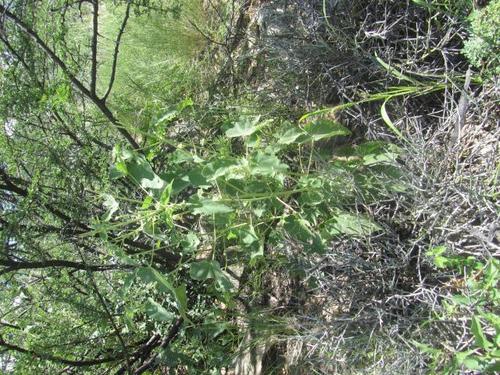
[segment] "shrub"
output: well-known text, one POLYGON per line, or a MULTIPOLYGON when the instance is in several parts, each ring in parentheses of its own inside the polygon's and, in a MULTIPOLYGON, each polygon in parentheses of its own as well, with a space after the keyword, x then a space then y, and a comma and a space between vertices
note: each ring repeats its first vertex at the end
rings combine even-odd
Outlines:
POLYGON ((470 30, 471 36, 465 43, 463 52, 473 66, 484 69, 487 75, 496 75, 500 73, 500 1, 496 0, 491 2, 489 5, 482 9, 478 9, 473 11, 469 18, 470 22, 470 30))

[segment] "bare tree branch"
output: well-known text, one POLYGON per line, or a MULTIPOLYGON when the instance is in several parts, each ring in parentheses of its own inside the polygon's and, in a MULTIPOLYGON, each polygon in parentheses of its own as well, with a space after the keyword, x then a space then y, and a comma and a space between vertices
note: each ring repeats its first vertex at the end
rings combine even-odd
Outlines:
POLYGON ((121 41, 122 35, 123 35, 129 18, 131 5, 132 5, 131 1, 129 0, 126 8, 125 15, 118 33, 117 38, 115 43, 115 47, 113 56, 112 69, 109 83, 108 88, 105 94, 101 100, 105 103, 112 89, 115 80, 119 48, 121 41))
POLYGON ((35 43, 38 47, 42 49, 55 64, 64 72, 71 82, 81 93, 95 104, 103 114, 115 127, 118 131, 129 143, 135 150, 140 150, 140 146, 126 129, 112 113, 106 105, 104 101, 99 98, 96 94, 91 92, 70 70, 67 66, 46 43, 42 40, 38 34, 14 14, 9 11, 5 6, 0 5, 0 14, 6 17, 10 20, 20 29, 28 35, 35 43))
MULTIPOLYGON (((89 273, 89 278, 96 293, 99 301, 102 305, 108 318, 119 341, 123 349, 123 353, 125 353, 125 357, 124 357, 127 370, 128 374, 132 375, 131 371, 130 362, 130 355, 124 340, 121 334, 120 335, 120 330, 114 319, 113 315, 110 311, 105 300, 99 290, 92 273, 89 273)), ((84 260, 83 254, 82 259, 84 260)))
POLYGON ((118 353, 114 356, 110 357, 101 358, 86 360, 72 360, 44 353, 39 353, 35 351, 24 348, 17 345, 8 343, 0 336, 0 347, 4 348, 8 351, 13 351, 21 353, 30 355, 31 357, 46 360, 76 367, 87 367, 99 365, 104 363, 117 362, 123 360, 127 353, 118 353))
POLYGON ((19 270, 53 268, 69 268, 88 271, 104 271, 122 268, 130 268, 130 266, 114 265, 115 264, 103 265, 91 265, 65 260, 53 259, 35 262, 4 260, 0 259, 0 265, 6 268, 0 271, 0 275, 19 270))
POLYGON ((96 92, 97 72, 97 56, 98 34, 98 20, 99 4, 99 0, 93 0, 92 4, 93 8, 93 18, 92 22, 93 26, 93 30, 91 46, 91 51, 92 55, 91 60, 91 76, 90 91, 92 95, 97 96, 96 92))
MULTIPOLYGON (((168 347, 168 346, 176 337, 183 323, 183 318, 178 318, 172 326, 160 344, 160 348, 164 349, 168 347)), ((146 370, 153 370, 158 366, 155 362, 158 353, 155 353, 146 361, 139 367, 135 370, 134 375, 139 375, 143 374, 146 370)))

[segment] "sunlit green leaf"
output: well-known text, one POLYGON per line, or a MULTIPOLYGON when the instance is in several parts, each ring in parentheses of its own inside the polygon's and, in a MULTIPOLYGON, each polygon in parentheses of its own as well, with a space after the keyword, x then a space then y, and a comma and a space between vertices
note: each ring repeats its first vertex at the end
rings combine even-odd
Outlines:
POLYGON ((307 123, 304 127, 305 131, 312 141, 317 141, 319 140, 336 136, 346 136, 351 134, 350 130, 345 127, 339 123, 334 121, 321 119, 311 122, 307 123))
POLYGON ((291 215, 285 219, 284 224, 284 228, 288 235, 298 241, 301 242, 304 247, 304 250, 313 252, 322 253, 325 251, 325 246, 323 240, 319 234, 312 230, 308 222, 299 216, 295 215, 291 215))
POLYGON ((169 203, 171 194, 172 193, 173 181, 172 181, 167 185, 166 185, 161 194, 160 199, 160 203, 165 206, 166 205, 169 203))
POLYGON ((276 136, 278 140, 278 143, 284 145, 288 145, 296 142, 297 139, 305 134, 301 129, 292 126, 286 129, 281 133, 280 133, 276 136))
POLYGON ((205 215, 222 214, 232 212, 233 210, 232 208, 221 202, 209 199, 198 199, 193 202, 194 209, 193 207, 192 213, 196 215, 205 215))
POLYGON ((260 116, 242 116, 238 121, 234 123, 232 128, 228 129, 226 132, 226 136, 230 138, 237 137, 242 137, 249 136, 260 128, 260 116))
POLYGON ((119 209, 119 204, 113 196, 109 194, 105 194, 104 196, 105 198, 105 202, 104 200, 103 205, 107 210, 107 211, 101 220, 105 221, 109 221, 112 217, 115 212, 119 209))
POLYGON ((476 343, 476 345, 483 349, 487 349, 493 345, 492 343, 488 341, 483 331, 481 324, 479 320, 476 316, 473 316, 471 320, 471 330, 474 335, 476 343))
POLYGON ((339 212, 322 224, 322 231, 327 237, 345 234, 347 235, 366 236, 376 231, 380 231, 382 228, 366 216, 353 214, 346 212, 339 212))
POLYGON ((189 253, 196 251, 197 248, 200 243, 200 241, 197 235, 193 232, 189 232, 184 238, 181 242, 181 245, 184 252, 189 253))
POLYGON ((145 311, 148 316, 153 319, 159 321, 171 321, 175 318, 175 314, 169 311, 162 306, 151 298, 148 298, 148 304, 147 302, 145 311))
POLYGON ((194 263, 190 264, 190 277, 195 280, 201 281, 205 281, 211 279, 215 279, 220 287, 223 291, 227 291, 232 290, 233 286, 231 282, 227 276, 222 271, 218 262, 214 260, 210 261, 201 261, 194 263))
POLYGON ((251 166, 251 175, 257 175, 273 177, 278 176, 284 173, 288 170, 288 166, 280 161, 280 160, 276 155, 264 153, 259 151, 252 159, 251 166))

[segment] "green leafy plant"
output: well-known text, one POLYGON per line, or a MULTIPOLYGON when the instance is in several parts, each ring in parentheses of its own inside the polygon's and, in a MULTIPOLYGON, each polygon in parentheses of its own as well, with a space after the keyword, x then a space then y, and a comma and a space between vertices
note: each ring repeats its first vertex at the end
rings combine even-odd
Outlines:
POLYGON ((500 263, 497 259, 491 258, 484 262, 479 260, 472 256, 467 257, 446 255, 446 247, 440 246, 430 249, 427 254, 438 268, 457 271, 461 281, 458 292, 442 302, 443 311, 436 319, 441 320, 459 319, 464 318, 468 320, 467 331, 470 338, 468 345, 450 353, 448 350, 437 348, 430 345, 415 343, 417 347, 431 357, 435 369, 441 367, 444 374, 455 374, 465 369, 487 373, 494 373, 500 371, 500 319, 498 312, 500 305, 500 295, 498 289, 498 283, 500 276, 500 263))
POLYGON ((470 36, 464 45, 463 52, 474 67, 483 69, 486 75, 498 75, 500 72, 500 1, 496 0, 492 0, 485 8, 474 10, 469 17, 470 27, 470 36))

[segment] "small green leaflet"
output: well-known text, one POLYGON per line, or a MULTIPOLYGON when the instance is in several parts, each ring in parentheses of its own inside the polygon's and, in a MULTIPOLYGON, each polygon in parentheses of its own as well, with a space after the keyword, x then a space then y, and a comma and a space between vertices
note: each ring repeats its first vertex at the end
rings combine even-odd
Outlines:
POLYGON ((339 123, 334 121, 321 119, 308 123, 303 127, 311 141, 315 141, 336 136, 346 136, 352 133, 345 127, 339 123))
POLYGON ((241 243, 244 248, 250 251, 250 259, 253 259, 264 254, 264 247, 262 242, 257 235, 253 226, 249 224, 238 230, 241 243))
POLYGON ((101 220, 105 221, 109 221, 112 217, 114 213, 118 210, 119 206, 119 204, 113 196, 109 194, 104 194, 105 200, 102 205, 107 209, 107 211, 101 220))
POLYGON ((248 136, 252 134, 263 126, 263 124, 259 123, 260 119, 260 116, 243 116, 235 123, 233 127, 227 130, 225 134, 229 138, 239 137, 243 137, 248 136))
POLYGON ((207 215, 220 214, 229 213, 233 211, 232 208, 220 202, 209 199, 198 199, 193 202, 194 208, 192 211, 193 214, 207 215))
POLYGON ((449 258, 442 255, 446 252, 447 248, 444 246, 437 246, 427 251, 426 254, 427 256, 432 257, 433 262, 437 268, 444 268, 448 266, 449 264, 449 258))
POLYGON ((218 262, 214 260, 208 261, 199 261, 201 262, 192 263, 190 267, 190 277, 194 280, 201 281, 205 281, 209 279, 215 279, 221 289, 226 292, 232 290, 233 286, 231 282, 227 276, 222 271, 218 262))
POLYGON ((141 206, 142 211, 143 210, 146 210, 150 208, 153 203, 153 197, 149 195, 147 196, 146 196, 141 206))
POLYGON ((160 203, 165 206, 169 203, 172 192, 173 183, 173 179, 168 185, 166 185, 160 197, 160 203))

